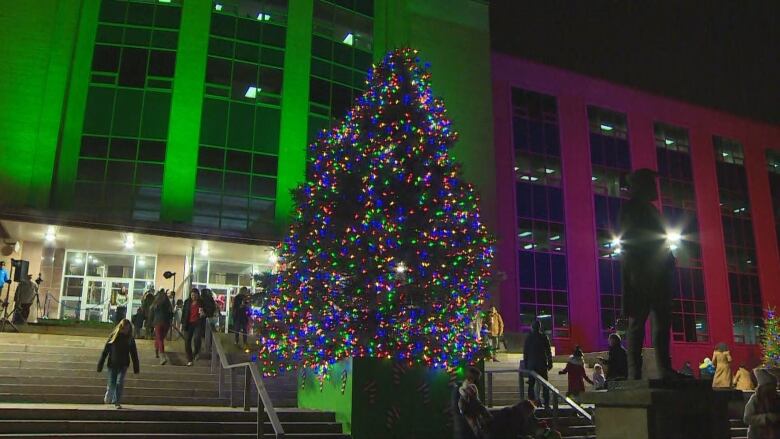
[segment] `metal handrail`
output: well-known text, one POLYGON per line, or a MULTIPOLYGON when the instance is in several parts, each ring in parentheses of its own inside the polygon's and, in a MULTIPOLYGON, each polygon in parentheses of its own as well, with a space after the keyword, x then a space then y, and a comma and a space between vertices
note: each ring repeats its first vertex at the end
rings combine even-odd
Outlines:
POLYGON ((563 393, 535 371, 523 369, 500 369, 498 370, 486 370, 485 373, 487 377, 486 401, 489 408, 493 405, 493 375, 499 373, 513 373, 518 375, 518 381, 521 399, 525 399, 525 377, 536 380, 537 383, 551 392, 553 401, 553 423, 557 426, 558 421, 559 401, 563 400, 573 408, 577 414, 588 420, 593 425, 593 418, 591 414, 576 402, 563 393))
POLYGON ((223 394, 223 370, 227 370, 229 374, 230 388, 230 407, 237 407, 234 403, 233 369, 244 368, 244 380, 243 403, 244 411, 250 411, 250 381, 253 381, 257 392, 257 438, 261 439, 263 435, 263 412, 265 411, 273 428, 276 439, 284 439, 284 430, 269 394, 263 383, 262 375, 255 362, 245 362, 233 364, 228 363, 221 341, 211 326, 207 324, 207 330, 210 335, 211 341, 210 345, 211 351, 211 371, 214 372, 219 366, 219 395, 223 394))

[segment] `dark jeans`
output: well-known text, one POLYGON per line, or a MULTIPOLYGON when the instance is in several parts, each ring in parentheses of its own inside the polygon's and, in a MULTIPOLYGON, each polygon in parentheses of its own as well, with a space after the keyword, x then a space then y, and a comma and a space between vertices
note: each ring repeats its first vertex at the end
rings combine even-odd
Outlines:
POLYGON ((193 361, 194 356, 200 354, 202 339, 205 327, 204 326, 204 322, 200 322, 189 326, 186 332, 185 339, 185 348, 188 361, 193 361))
POLYGON ((248 339, 247 330, 248 320, 237 320, 234 326, 235 336, 235 343, 238 344, 239 340, 240 333, 242 335, 244 344, 247 344, 247 337, 248 339))
MULTIPOLYGON (((528 389, 528 399, 531 400, 536 401, 540 399, 536 394, 535 391, 536 380, 530 377, 529 376, 528 389)), ((549 389, 544 386, 542 390, 543 398, 543 402, 546 407, 550 404, 550 400, 549 389)), ((548 379, 548 372, 545 368, 545 370, 538 370, 536 371, 540 376, 546 380, 548 379)))

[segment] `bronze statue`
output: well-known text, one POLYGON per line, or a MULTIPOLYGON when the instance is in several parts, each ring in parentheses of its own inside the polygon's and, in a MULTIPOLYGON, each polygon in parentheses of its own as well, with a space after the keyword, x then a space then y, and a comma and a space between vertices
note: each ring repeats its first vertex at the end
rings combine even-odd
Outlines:
POLYGON ((652 312, 652 339, 655 350, 657 366, 662 378, 672 378, 676 376, 671 366, 670 349, 670 338, 672 295, 672 283, 675 265, 674 257, 667 243, 665 230, 660 212, 652 203, 658 199, 658 195, 655 178, 657 174, 649 169, 640 169, 628 176, 628 183, 631 198, 623 204, 620 213, 621 244, 622 252, 623 307, 624 316, 628 317, 628 331, 627 335, 629 379, 640 379, 642 375, 642 348, 645 335, 645 322, 652 312))

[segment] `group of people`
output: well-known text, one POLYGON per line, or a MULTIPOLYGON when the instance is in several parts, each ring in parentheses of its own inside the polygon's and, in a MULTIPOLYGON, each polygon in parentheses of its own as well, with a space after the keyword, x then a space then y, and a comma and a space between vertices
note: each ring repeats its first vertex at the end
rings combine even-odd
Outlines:
MULTIPOLYGON (((154 337, 155 354, 161 365, 167 364, 169 359, 165 351, 165 338, 173 324, 177 325, 183 334, 188 366, 192 366, 194 361, 198 360, 207 325, 216 325, 218 316, 217 305, 210 290, 193 288, 185 301, 178 300, 175 307, 172 302, 172 296, 162 289, 156 292, 150 291, 143 296, 141 306, 133 319, 133 323, 126 319, 120 320, 109 336, 98 362, 97 371, 101 372, 106 364, 108 369, 108 382, 104 402, 120 408, 125 376, 131 363, 135 374, 139 373, 140 369, 135 338, 140 336, 142 327, 146 327, 146 338, 154 337)), ((247 287, 243 287, 232 301, 233 327, 238 345, 239 334, 243 334, 245 345, 247 340, 247 326, 249 321, 250 295, 247 287)))
POLYGON ((519 437, 533 439, 560 439, 561 435, 556 431, 550 428, 543 422, 536 418, 535 413, 536 405, 531 401, 524 401, 491 414, 479 399, 477 384, 482 374, 479 369, 472 367, 467 370, 464 381, 457 389, 455 404, 460 417, 455 429, 456 436, 483 439, 515 438, 519 437))

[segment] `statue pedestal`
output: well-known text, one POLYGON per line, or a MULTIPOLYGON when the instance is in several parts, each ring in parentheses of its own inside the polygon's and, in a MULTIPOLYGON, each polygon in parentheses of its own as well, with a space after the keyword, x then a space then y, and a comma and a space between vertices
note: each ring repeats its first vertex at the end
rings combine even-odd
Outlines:
POLYGON ((686 380, 673 381, 651 380, 634 380, 610 383, 609 391, 587 392, 581 396, 581 402, 595 404, 596 436, 601 439, 729 439, 730 435, 728 404, 734 391, 714 391, 710 386, 710 381, 686 380))

